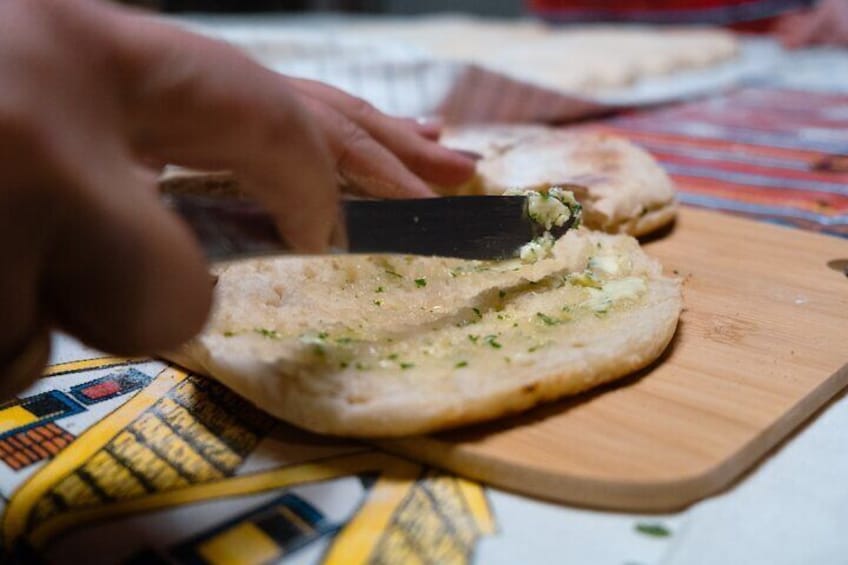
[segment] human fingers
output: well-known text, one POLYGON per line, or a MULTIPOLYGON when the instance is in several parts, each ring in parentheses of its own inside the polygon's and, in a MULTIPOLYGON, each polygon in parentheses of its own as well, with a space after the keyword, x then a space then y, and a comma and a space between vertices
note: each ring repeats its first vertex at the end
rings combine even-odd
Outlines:
POLYGON ((425 182, 412 172, 390 151, 377 141, 364 129, 333 108, 316 99, 305 99, 304 103, 309 109, 313 119, 325 133, 338 177, 347 188, 355 193, 384 198, 419 198, 433 196, 433 192, 425 182))
MULTIPOLYGON (((3 188, 0 194, 0 261, 4 266, 3 275, 0 279, 0 312, 4 313, 0 327, 0 399, 4 399, 21 390, 39 377, 49 355, 49 339, 45 338, 44 322, 45 316, 40 300, 40 286, 41 270, 50 236, 49 214, 45 215, 43 201, 25 187, 10 165, 8 146, 12 141, 11 135, 0 136, 0 166, 3 188)), ((0 125, 0 131, 9 134, 7 130, 0 125)))
POLYGON ((315 251, 325 248, 331 237, 337 217, 337 185, 327 145, 311 117, 282 77, 259 66, 231 47, 142 17, 121 18, 114 31, 133 36, 119 42, 126 69, 127 107, 132 109, 129 135, 138 154, 196 168, 235 171, 244 187, 275 215, 282 235, 296 249, 315 251))
POLYGON ((808 41, 812 30, 810 14, 804 13, 802 14, 791 14, 781 17, 776 24, 773 30, 774 34, 783 46, 790 49, 794 49, 802 46, 808 41))
POLYGON ((848 44, 848 0, 824 0, 818 4, 810 11, 788 15, 781 18, 775 28, 775 34, 785 47, 794 48, 818 44, 848 44))
POLYGON ((101 141, 97 128, 88 129, 68 122, 68 133, 57 136, 53 130, 32 120, 17 129, 0 122, 0 166, 3 188, 0 198, 0 260, 7 267, 0 281, 0 311, 4 312, 0 333, 0 395, 20 390, 38 377, 49 352, 49 327, 56 325, 97 348, 124 354, 148 354, 178 345, 200 330, 210 303, 211 286, 202 256, 184 226, 161 207, 151 188, 154 181, 152 173, 139 174, 137 166, 120 152, 120 140, 101 141))
POLYGON ((820 42, 822 33, 829 26, 827 14, 818 7, 815 9, 787 14, 779 19, 774 29, 775 34, 783 46, 792 49, 803 47, 820 42))
POLYGON ((147 184, 137 181, 137 165, 127 154, 121 113, 117 111, 115 69, 110 59, 110 44, 99 31, 105 28, 99 2, 23 0, 0 3, 0 105, 0 264, 4 264, 4 276, 0 278, 0 368, 3 391, 18 390, 36 378, 47 361, 50 326, 58 324, 95 346, 115 352, 149 353, 178 344, 200 328, 209 304, 209 281, 201 256, 183 227, 158 207, 150 175, 147 184))
POLYGON ((305 96, 319 100, 335 110, 369 134, 373 139, 391 152, 411 171, 420 178, 429 183, 446 186, 456 185, 468 180, 474 174, 475 166, 474 161, 467 156, 458 153, 436 143, 432 136, 440 134, 441 127, 423 125, 403 118, 391 117, 381 112, 365 101, 333 87, 319 82, 302 79, 290 79, 291 83, 305 96))
POLYGON ((825 27, 822 31, 820 39, 822 43, 837 45, 844 45, 848 44, 848 0, 825 0, 822 4, 823 19, 826 23, 825 27))
POLYGON ((403 119, 408 125, 411 128, 421 136, 432 141, 438 141, 443 129, 443 123, 439 118, 433 117, 425 117, 421 118, 407 118, 403 119))
POLYGON ((203 256, 186 226, 161 205, 154 190, 155 175, 139 168, 129 159, 103 146, 93 146, 103 160, 90 160, 97 166, 73 169, 71 164, 60 181, 69 185, 62 202, 63 212, 48 251, 41 281, 43 307, 58 326, 96 348, 127 355, 148 354, 177 346, 200 330, 210 306, 212 285, 203 256))

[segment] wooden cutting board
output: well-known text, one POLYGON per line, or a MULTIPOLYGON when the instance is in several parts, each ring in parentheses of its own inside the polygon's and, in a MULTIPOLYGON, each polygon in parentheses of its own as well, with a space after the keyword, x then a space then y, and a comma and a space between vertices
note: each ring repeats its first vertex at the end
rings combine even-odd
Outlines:
POLYGON ((661 260, 666 270, 684 277, 684 310, 674 339, 664 357, 649 369, 604 390, 539 408, 519 417, 427 437, 379 442, 381 447, 511 491, 567 503, 630 511, 672 511, 723 489, 757 462, 848 383, 848 276, 827 264, 848 259, 848 241, 684 207, 673 230, 645 246, 648 252, 661 260))

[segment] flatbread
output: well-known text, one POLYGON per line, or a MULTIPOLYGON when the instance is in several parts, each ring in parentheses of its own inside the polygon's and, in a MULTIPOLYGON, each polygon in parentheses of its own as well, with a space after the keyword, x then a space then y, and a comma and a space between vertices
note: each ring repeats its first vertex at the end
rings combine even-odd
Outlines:
POLYGON ((386 437, 419 434, 503 416, 622 377, 656 360, 674 333, 681 306, 681 292, 678 280, 662 276, 659 264, 645 255, 634 239, 580 229, 569 232, 555 244, 552 257, 532 264, 398 256, 289 257, 232 264, 218 268, 215 310, 203 334, 169 357, 193 370, 213 376, 269 413, 309 430, 343 436, 386 437))
POLYGON ((739 53, 739 43, 731 31, 715 28, 692 28, 649 26, 569 26, 535 42, 523 43, 514 48, 489 51, 486 66, 528 82, 559 90, 591 96, 611 89, 629 86, 641 80, 710 67, 735 58, 739 53))
POLYGON ((452 148, 476 152, 484 156, 477 164, 477 177, 465 185, 439 190, 455 193, 501 194, 510 188, 544 190, 551 186, 567 184, 584 207, 584 222, 588 227, 612 233, 625 233, 637 236, 651 232, 673 220, 677 207, 673 182, 651 155, 628 140, 614 135, 578 132, 532 125, 480 125, 447 129, 441 139, 442 144, 452 148))
POLYGON ((556 27, 529 20, 508 22, 471 17, 437 16, 379 22, 365 20, 338 27, 336 37, 412 47, 433 58, 475 64, 536 85, 576 94, 590 95, 630 85, 640 80, 709 67, 734 59, 740 52, 739 42, 732 31, 716 27, 582 24, 556 27))

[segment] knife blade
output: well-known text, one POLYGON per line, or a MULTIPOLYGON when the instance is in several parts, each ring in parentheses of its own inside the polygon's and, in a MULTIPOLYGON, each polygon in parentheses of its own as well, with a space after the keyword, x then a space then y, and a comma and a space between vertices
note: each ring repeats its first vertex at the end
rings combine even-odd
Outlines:
MULTIPOLYGON (((504 259, 516 256, 520 247, 543 233, 545 229, 528 216, 526 196, 457 196, 421 199, 383 200, 341 200, 339 208, 342 244, 331 250, 337 252, 377 254, 385 253, 439 256, 473 259, 504 259)), ((163 196, 166 205, 177 213, 190 227, 210 261, 220 261, 259 256, 291 253, 291 249, 279 235, 273 218, 257 203, 247 200, 173 193, 163 196)), ((557 237, 570 228, 576 218, 572 217, 566 224, 551 231, 557 237)))

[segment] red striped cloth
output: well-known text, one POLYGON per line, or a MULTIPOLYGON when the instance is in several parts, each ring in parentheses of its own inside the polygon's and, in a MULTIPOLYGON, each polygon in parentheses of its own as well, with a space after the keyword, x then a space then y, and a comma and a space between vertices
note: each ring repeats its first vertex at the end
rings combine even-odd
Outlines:
POLYGON ((848 95, 817 93, 759 88, 750 88, 722 96, 651 111, 638 111, 578 127, 622 135, 641 145, 658 159, 678 184, 682 203, 715 209, 777 223, 848 237, 848 95))

